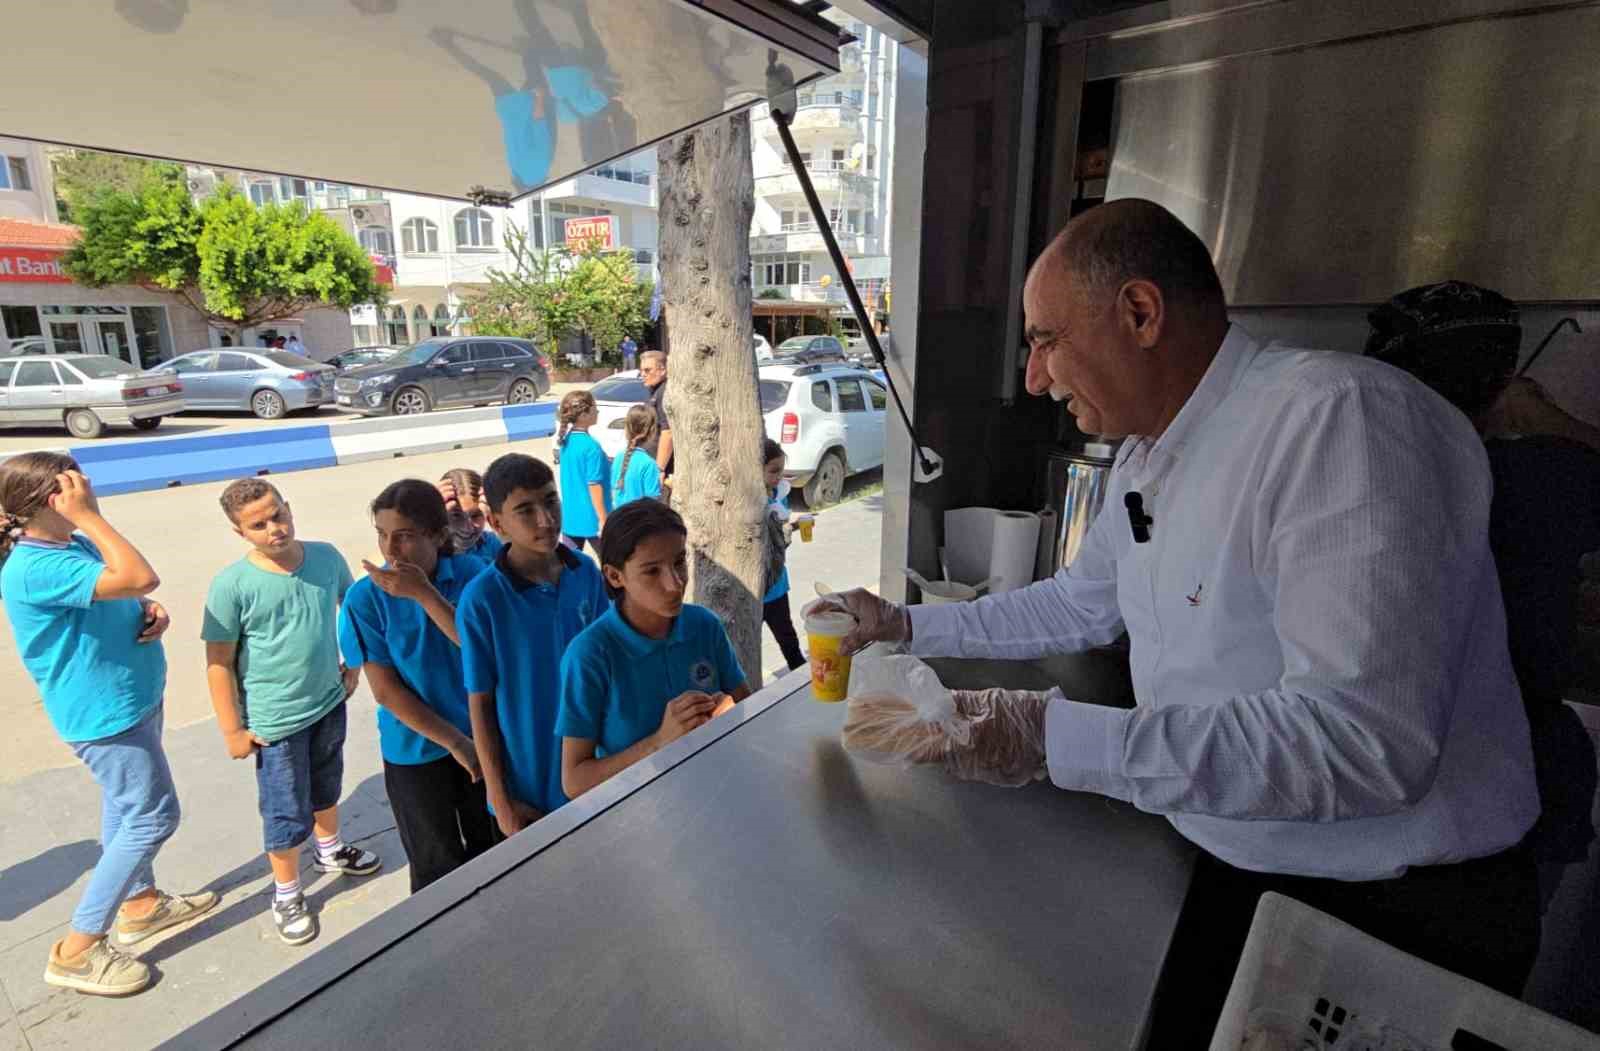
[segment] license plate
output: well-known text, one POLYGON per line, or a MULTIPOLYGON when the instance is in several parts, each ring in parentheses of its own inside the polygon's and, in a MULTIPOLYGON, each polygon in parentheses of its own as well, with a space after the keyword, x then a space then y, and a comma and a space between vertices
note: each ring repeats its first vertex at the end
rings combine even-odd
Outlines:
POLYGON ((167 394, 169 392, 169 388, 165 386, 155 386, 148 389, 149 396, 158 396, 167 394))
POLYGON ((338 403, 346 405, 353 403, 351 397, 347 395, 339 395, 337 398, 338 403))

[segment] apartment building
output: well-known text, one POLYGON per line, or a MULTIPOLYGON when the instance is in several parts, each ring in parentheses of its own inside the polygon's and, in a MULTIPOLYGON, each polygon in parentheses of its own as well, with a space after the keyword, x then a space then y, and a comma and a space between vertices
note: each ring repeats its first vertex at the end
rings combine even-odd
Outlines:
MULTIPOLYGON (((791 131, 869 311, 884 313, 889 269, 894 137, 894 90, 898 52, 896 42, 834 10, 824 13, 857 39, 840 50, 841 73, 801 88, 791 131)), ((756 205, 751 237, 752 287, 766 315, 782 314, 781 302, 797 304, 793 314, 814 314, 814 304, 831 304, 833 315, 848 315, 847 301, 769 111, 763 104, 751 111, 756 205)))

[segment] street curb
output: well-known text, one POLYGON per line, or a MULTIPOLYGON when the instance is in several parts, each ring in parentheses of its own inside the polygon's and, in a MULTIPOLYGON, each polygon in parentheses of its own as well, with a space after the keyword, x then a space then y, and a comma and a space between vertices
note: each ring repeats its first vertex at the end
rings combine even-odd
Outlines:
MULTIPOLYGON (((250 476, 283 473, 545 437, 555 433, 555 402, 447 411, 417 417, 368 419, 345 423, 291 426, 196 436, 141 439, 93 445, 82 444, 44 449, 73 456, 100 495, 113 495, 250 476)), ((0 455, 0 461, 19 454, 0 455)))

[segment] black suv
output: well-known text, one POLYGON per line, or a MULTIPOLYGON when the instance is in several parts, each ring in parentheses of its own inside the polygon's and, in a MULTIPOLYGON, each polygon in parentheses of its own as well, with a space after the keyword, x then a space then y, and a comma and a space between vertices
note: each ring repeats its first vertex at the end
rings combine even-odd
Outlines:
POLYGON ((547 362, 530 341, 498 337, 441 337, 421 341, 380 363, 342 372, 335 383, 336 404, 341 410, 371 415, 413 415, 440 407, 531 403, 549 391, 551 384, 547 362))

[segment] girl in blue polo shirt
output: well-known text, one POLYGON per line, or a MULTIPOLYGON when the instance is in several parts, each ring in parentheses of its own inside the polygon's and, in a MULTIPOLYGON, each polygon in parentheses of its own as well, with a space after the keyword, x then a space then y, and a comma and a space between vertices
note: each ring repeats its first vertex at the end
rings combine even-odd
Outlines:
POLYGON ((624 432, 627 445, 626 450, 613 464, 611 479, 613 508, 619 508, 628 503, 645 498, 660 498, 662 489, 660 470, 649 450, 659 434, 658 422, 654 409, 648 404, 641 403, 631 407, 625 417, 624 432))
POLYGON ((750 691, 721 621, 710 610, 684 602, 687 574, 686 529, 680 516, 658 500, 640 500, 620 508, 609 517, 599 545, 601 570, 614 605, 572 641, 562 659, 557 735, 562 738, 561 765, 563 790, 573 799, 749 697, 750 691))
POLYGON ((124 946, 201 915, 216 904, 217 894, 171 895, 157 889, 151 863, 178 825, 179 803, 161 740, 167 666, 160 638, 170 622, 160 606, 144 598, 159 586, 159 578, 144 557, 103 518, 89 483, 70 456, 35 451, 0 463, 0 591, 19 655, 38 688, 51 724, 92 774, 102 791, 102 852, 73 916, 67 936, 51 945, 44 981, 94 995, 125 996, 147 987, 151 977, 149 966, 112 948, 107 937, 114 924, 124 946))
POLYGON ((573 391, 564 396, 558 408, 557 456, 559 465, 559 493, 564 515, 564 534, 574 548, 581 551, 587 543, 598 546, 598 540, 612 506, 610 487, 610 465, 605 452, 587 430, 598 421, 598 409, 594 397, 587 391, 573 391))
POLYGON ((487 513, 484 505, 482 476, 476 471, 464 467, 446 471, 437 485, 449 515, 450 534, 456 554, 470 555, 491 563, 504 545, 503 541, 487 527, 487 513))
POLYGON ((369 506, 385 566, 362 562, 368 576, 352 585, 342 605, 339 624, 340 650, 347 668, 362 668, 379 706, 378 721, 386 790, 410 867, 410 885, 414 893, 494 845, 494 835, 474 743, 455 616, 456 603, 468 583, 489 564, 472 555, 455 553, 445 501, 437 487, 413 478, 392 483, 369 506))

